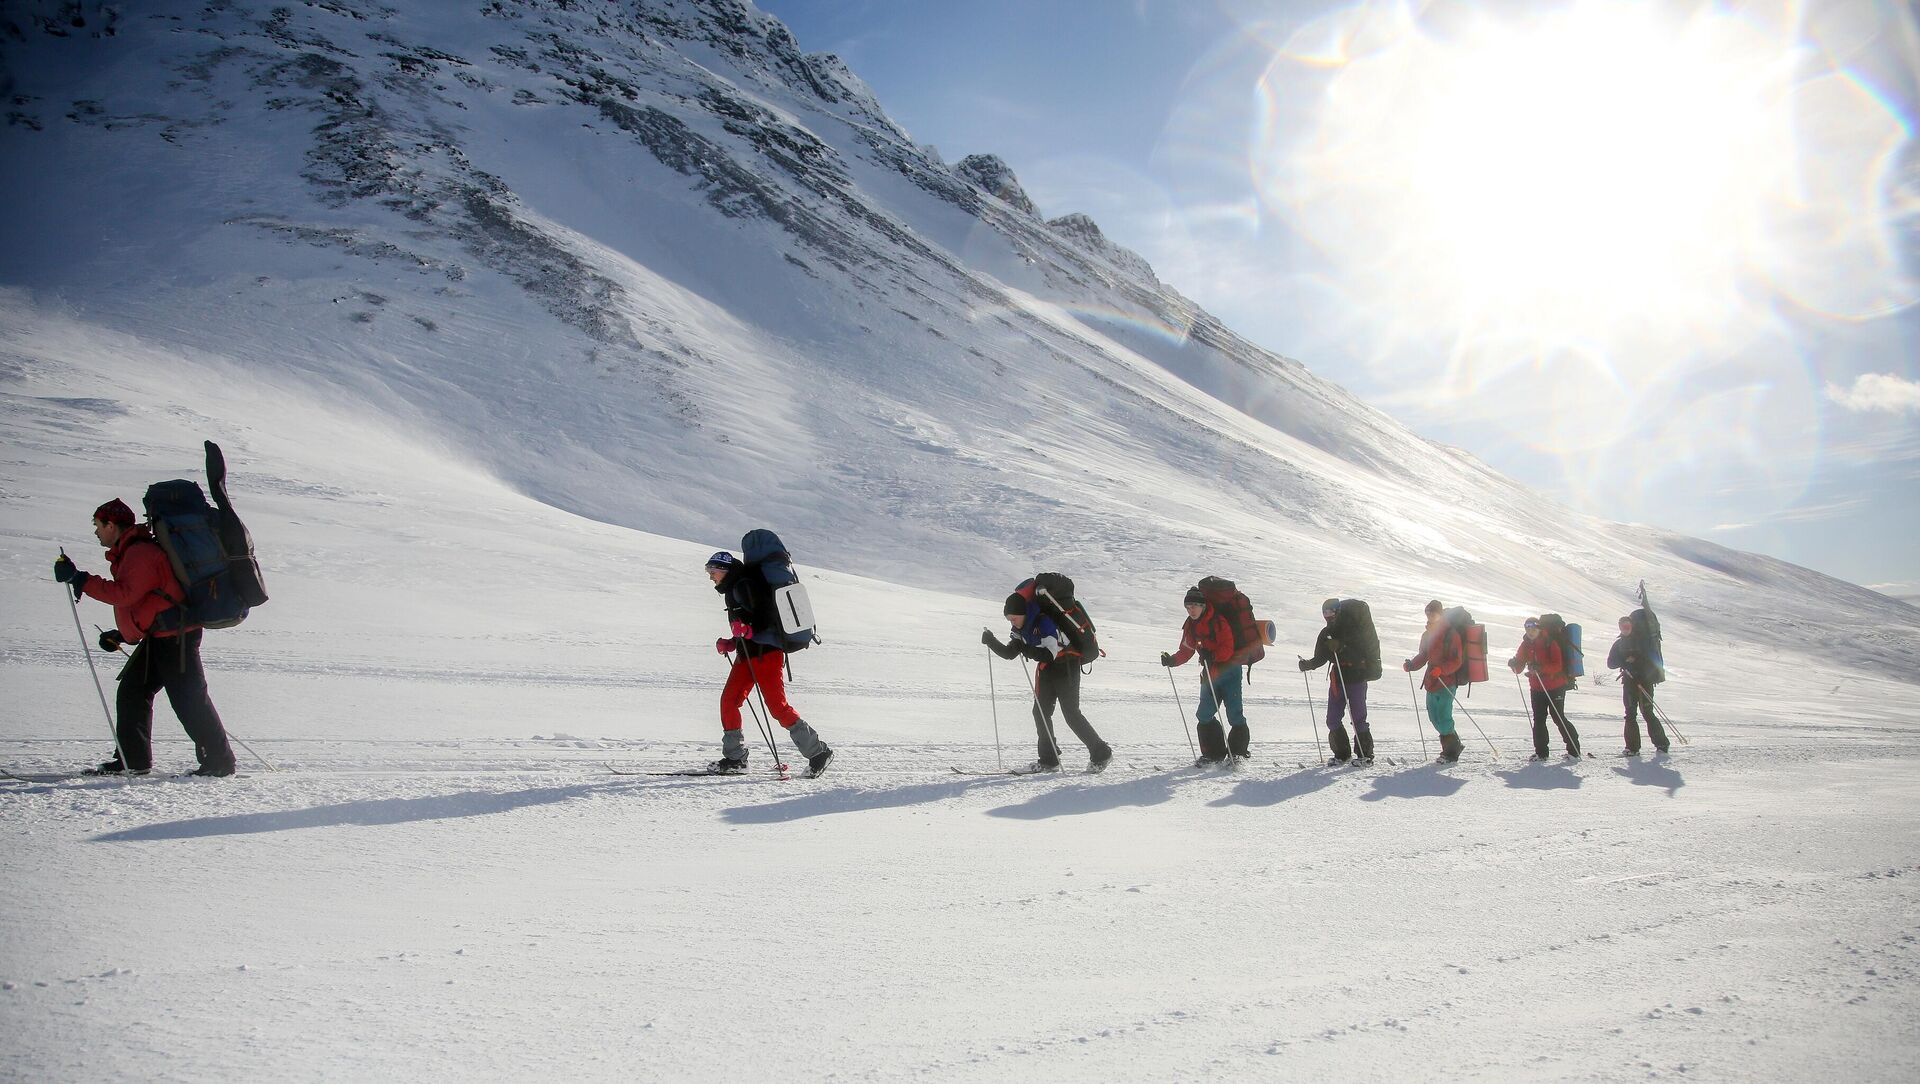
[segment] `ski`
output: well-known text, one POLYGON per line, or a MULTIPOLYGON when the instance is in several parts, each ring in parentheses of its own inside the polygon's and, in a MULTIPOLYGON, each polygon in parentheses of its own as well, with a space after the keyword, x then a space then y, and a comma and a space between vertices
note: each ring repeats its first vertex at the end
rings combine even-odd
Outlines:
POLYGON ((715 777, 739 778, 745 780, 763 780, 776 779, 784 781, 790 778, 786 766, 782 765, 778 775, 772 776, 759 773, 735 772, 722 772, 705 769, 658 770, 624 769, 608 761, 605 766, 610 773, 621 776, 664 777, 690 777, 694 778, 715 777))
POLYGON ((1060 769, 1032 769, 1024 768, 987 770, 983 769, 965 769, 952 765, 951 770, 954 774, 973 776, 1019 776, 1057 774, 1066 774, 1060 769))

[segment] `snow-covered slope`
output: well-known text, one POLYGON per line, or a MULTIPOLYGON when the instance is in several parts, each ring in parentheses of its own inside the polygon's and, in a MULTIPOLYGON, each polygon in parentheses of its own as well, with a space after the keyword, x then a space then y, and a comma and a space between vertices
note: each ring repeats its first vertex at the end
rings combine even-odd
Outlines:
MULTIPOLYGON (((1236 576, 1266 611, 1308 624, 1326 594, 1363 594, 1406 631, 1425 596, 1465 602, 1495 625, 1550 607, 1605 630, 1637 578, 1652 581, 1676 636, 1748 642, 1904 676, 1920 663, 1920 616, 1877 595, 1777 562, 1568 513, 1453 451, 1423 442, 1295 362, 1258 350, 1197 309, 1083 216, 1039 217, 1003 165, 973 157, 952 168, 914 144, 837 59, 802 54, 780 24, 737 0, 412 5, 312 4, 12 4, 0 49, 10 106, 0 150, 10 323, 110 330, 273 385, 278 395, 378 419, 538 500, 594 519, 682 538, 729 539, 749 522, 779 526, 809 562, 989 598, 1040 564, 1074 572, 1102 612, 1144 620, 1202 571, 1236 576), (1778 619, 1812 595, 1824 603, 1809 623, 1778 619)), ((33 418, 88 416, 20 382, 57 368, 16 335, 9 437, 33 418)), ((245 434, 251 418, 208 413, 204 434, 227 440, 236 463, 273 469, 245 434)), ((192 406, 185 374, 143 407, 192 406)), ((58 369, 76 389, 99 379, 96 358, 58 369)), ((191 462, 186 444, 150 449, 159 462, 191 462)), ((123 490, 155 472, 129 461, 123 490)))

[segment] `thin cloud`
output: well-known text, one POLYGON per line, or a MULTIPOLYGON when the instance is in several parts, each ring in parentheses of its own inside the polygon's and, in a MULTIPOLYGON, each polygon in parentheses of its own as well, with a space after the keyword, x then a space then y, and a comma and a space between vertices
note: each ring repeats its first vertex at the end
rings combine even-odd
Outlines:
POLYGON ((1827 398, 1848 410, 1856 412, 1920 413, 1920 381, 1908 380, 1892 374, 1869 373, 1859 376, 1850 389, 1833 383, 1826 383, 1825 391, 1827 398))

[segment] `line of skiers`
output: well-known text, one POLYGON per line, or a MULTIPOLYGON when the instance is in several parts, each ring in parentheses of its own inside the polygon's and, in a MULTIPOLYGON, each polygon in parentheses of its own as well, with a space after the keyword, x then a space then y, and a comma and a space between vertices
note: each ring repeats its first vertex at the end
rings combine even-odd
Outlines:
MULTIPOLYGON (((100 635, 101 651, 134 647, 118 678, 115 756, 88 773, 145 775, 151 769, 152 701, 163 688, 195 747, 200 776, 228 776, 235 770, 234 751, 210 698, 200 657, 202 631, 189 587, 200 584, 178 555, 190 543, 168 536, 167 524, 185 534, 181 521, 156 522, 161 538, 116 498, 96 508, 92 525, 112 570, 110 577, 80 571, 63 552, 54 565, 55 579, 114 608, 116 628, 100 635)), ((816 642, 811 608, 785 546, 772 531, 755 530, 742 537, 743 558, 721 550, 704 567, 722 601, 729 632, 714 644, 732 663, 720 694, 721 756, 706 767, 717 775, 746 771, 749 755, 741 708, 756 694, 767 716, 755 715, 776 759, 771 723, 779 723, 815 777, 825 772, 836 755, 787 697, 788 654, 816 642)), ((981 643, 1003 659, 1034 663, 1031 686, 1038 755, 1028 771, 1058 770, 1063 755, 1053 723, 1056 711, 1088 752, 1088 771, 1104 770, 1114 755, 1080 707, 1082 671, 1102 656, 1093 622, 1064 574, 1042 573, 1019 584, 1002 605, 1010 632, 1005 642, 983 629, 981 643)), ((1195 714, 1201 767, 1248 758, 1252 734, 1243 707, 1242 676, 1274 639, 1274 625, 1254 620, 1251 604, 1231 581, 1208 576, 1184 593, 1179 644, 1159 659, 1170 670, 1199 657, 1204 678, 1195 714)), ((1382 675, 1379 642, 1365 601, 1326 599, 1312 658, 1299 658, 1301 672, 1329 666, 1326 721, 1333 763, 1372 762, 1375 748, 1367 711, 1367 688, 1382 675), (1344 723, 1349 717, 1355 730, 1350 743, 1344 723)), ((1425 606, 1426 628, 1404 671, 1424 669, 1425 711, 1441 741, 1441 761, 1456 761, 1464 749, 1453 720, 1455 690, 1470 681, 1484 681, 1484 630, 1462 609, 1433 600, 1425 606)), ((1578 649, 1556 614, 1526 620, 1524 638, 1508 666, 1529 678, 1535 759, 1547 759, 1551 720, 1568 756, 1580 756, 1580 738, 1563 706, 1578 649)), ((1623 619, 1607 665, 1622 672, 1626 752, 1639 753, 1641 716, 1658 752, 1668 752, 1668 740, 1652 701, 1651 686, 1664 679, 1657 626, 1642 589, 1642 607, 1623 619)), ((209 443, 209 475, 225 514, 224 463, 209 443)), ((161 483, 148 493, 151 519, 157 489, 182 483, 161 483)), ((252 593, 264 602, 255 567, 252 593)), ((251 539, 239 537, 251 563, 251 539)))

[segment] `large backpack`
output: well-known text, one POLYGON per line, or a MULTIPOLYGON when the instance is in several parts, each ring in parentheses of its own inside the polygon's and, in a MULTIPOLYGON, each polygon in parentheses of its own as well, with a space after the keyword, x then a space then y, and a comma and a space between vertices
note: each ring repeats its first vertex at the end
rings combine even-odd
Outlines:
POLYGON ((225 488, 225 459, 217 445, 210 441, 205 442, 207 477, 218 507, 210 503, 198 484, 181 478, 152 484, 142 499, 154 539, 167 556, 184 596, 156 617, 150 626, 151 632, 175 632, 193 627, 216 629, 239 625, 253 608, 267 602, 263 576, 254 553, 250 534, 232 507, 225 488))
POLYGON ((1445 678, 1454 688, 1466 687, 1476 682, 1484 683, 1488 680, 1486 635, 1484 626, 1475 622, 1470 612, 1463 607, 1456 606, 1446 610, 1443 616, 1447 623, 1461 637, 1463 662, 1454 674, 1445 678))
MULTIPOLYGON (((1371 616, 1369 604, 1360 599, 1344 599, 1339 602, 1329 635, 1341 645, 1338 654, 1344 654, 1362 674, 1361 680, 1372 682, 1382 678, 1382 663, 1379 639, 1371 616)), ((1334 665, 1340 665, 1337 656, 1334 665)))
POLYGON ((1217 576, 1209 576, 1201 579, 1197 585, 1209 605, 1227 621, 1232 631, 1234 654, 1231 663, 1235 665, 1250 665, 1264 659, 1265 641, 1248 597, 1231 581, 1217 576))
POLYGON ((759 578, 769 591, 771 604, 778 616, 777 623, 754 633, 752 640, 788 653, 805 649, 818 641, 813 610, 804 585, 800 583, 786 547, 772 530, 757 529, 748 532, 742 537, 741 548, 749 572, 759 578))
POLYGON ((1659 622, 1650 607, 1643 606, 1630 613, 1634 626, 1631 642, 1638 653, 1653 664, 1646 680, 1647 685, 1659 684, 1665 680, 1664 660, 1659 622))
POLYGON ((1569 624, 1558 613, 1546 613, 1539 616, 1539 625, 1548 638, 1559 646, 1563 657, 1564 672, 1573 685, 1574 680, 1584 675, 1584 661, 1581 649, 1581 627, 1578 623, 1569 624))
POLYGON ((1065 575, 1055 572, 1043 572, 1020 585, 1017 592, 1039 603, 1041 610, 1050 617, 1066 639, 1069 650, 1078 655, 1084 665, 1090 665, 1101 657, 1096 628, 1084 605, 1077 599, 1073 581, 1065 575))

